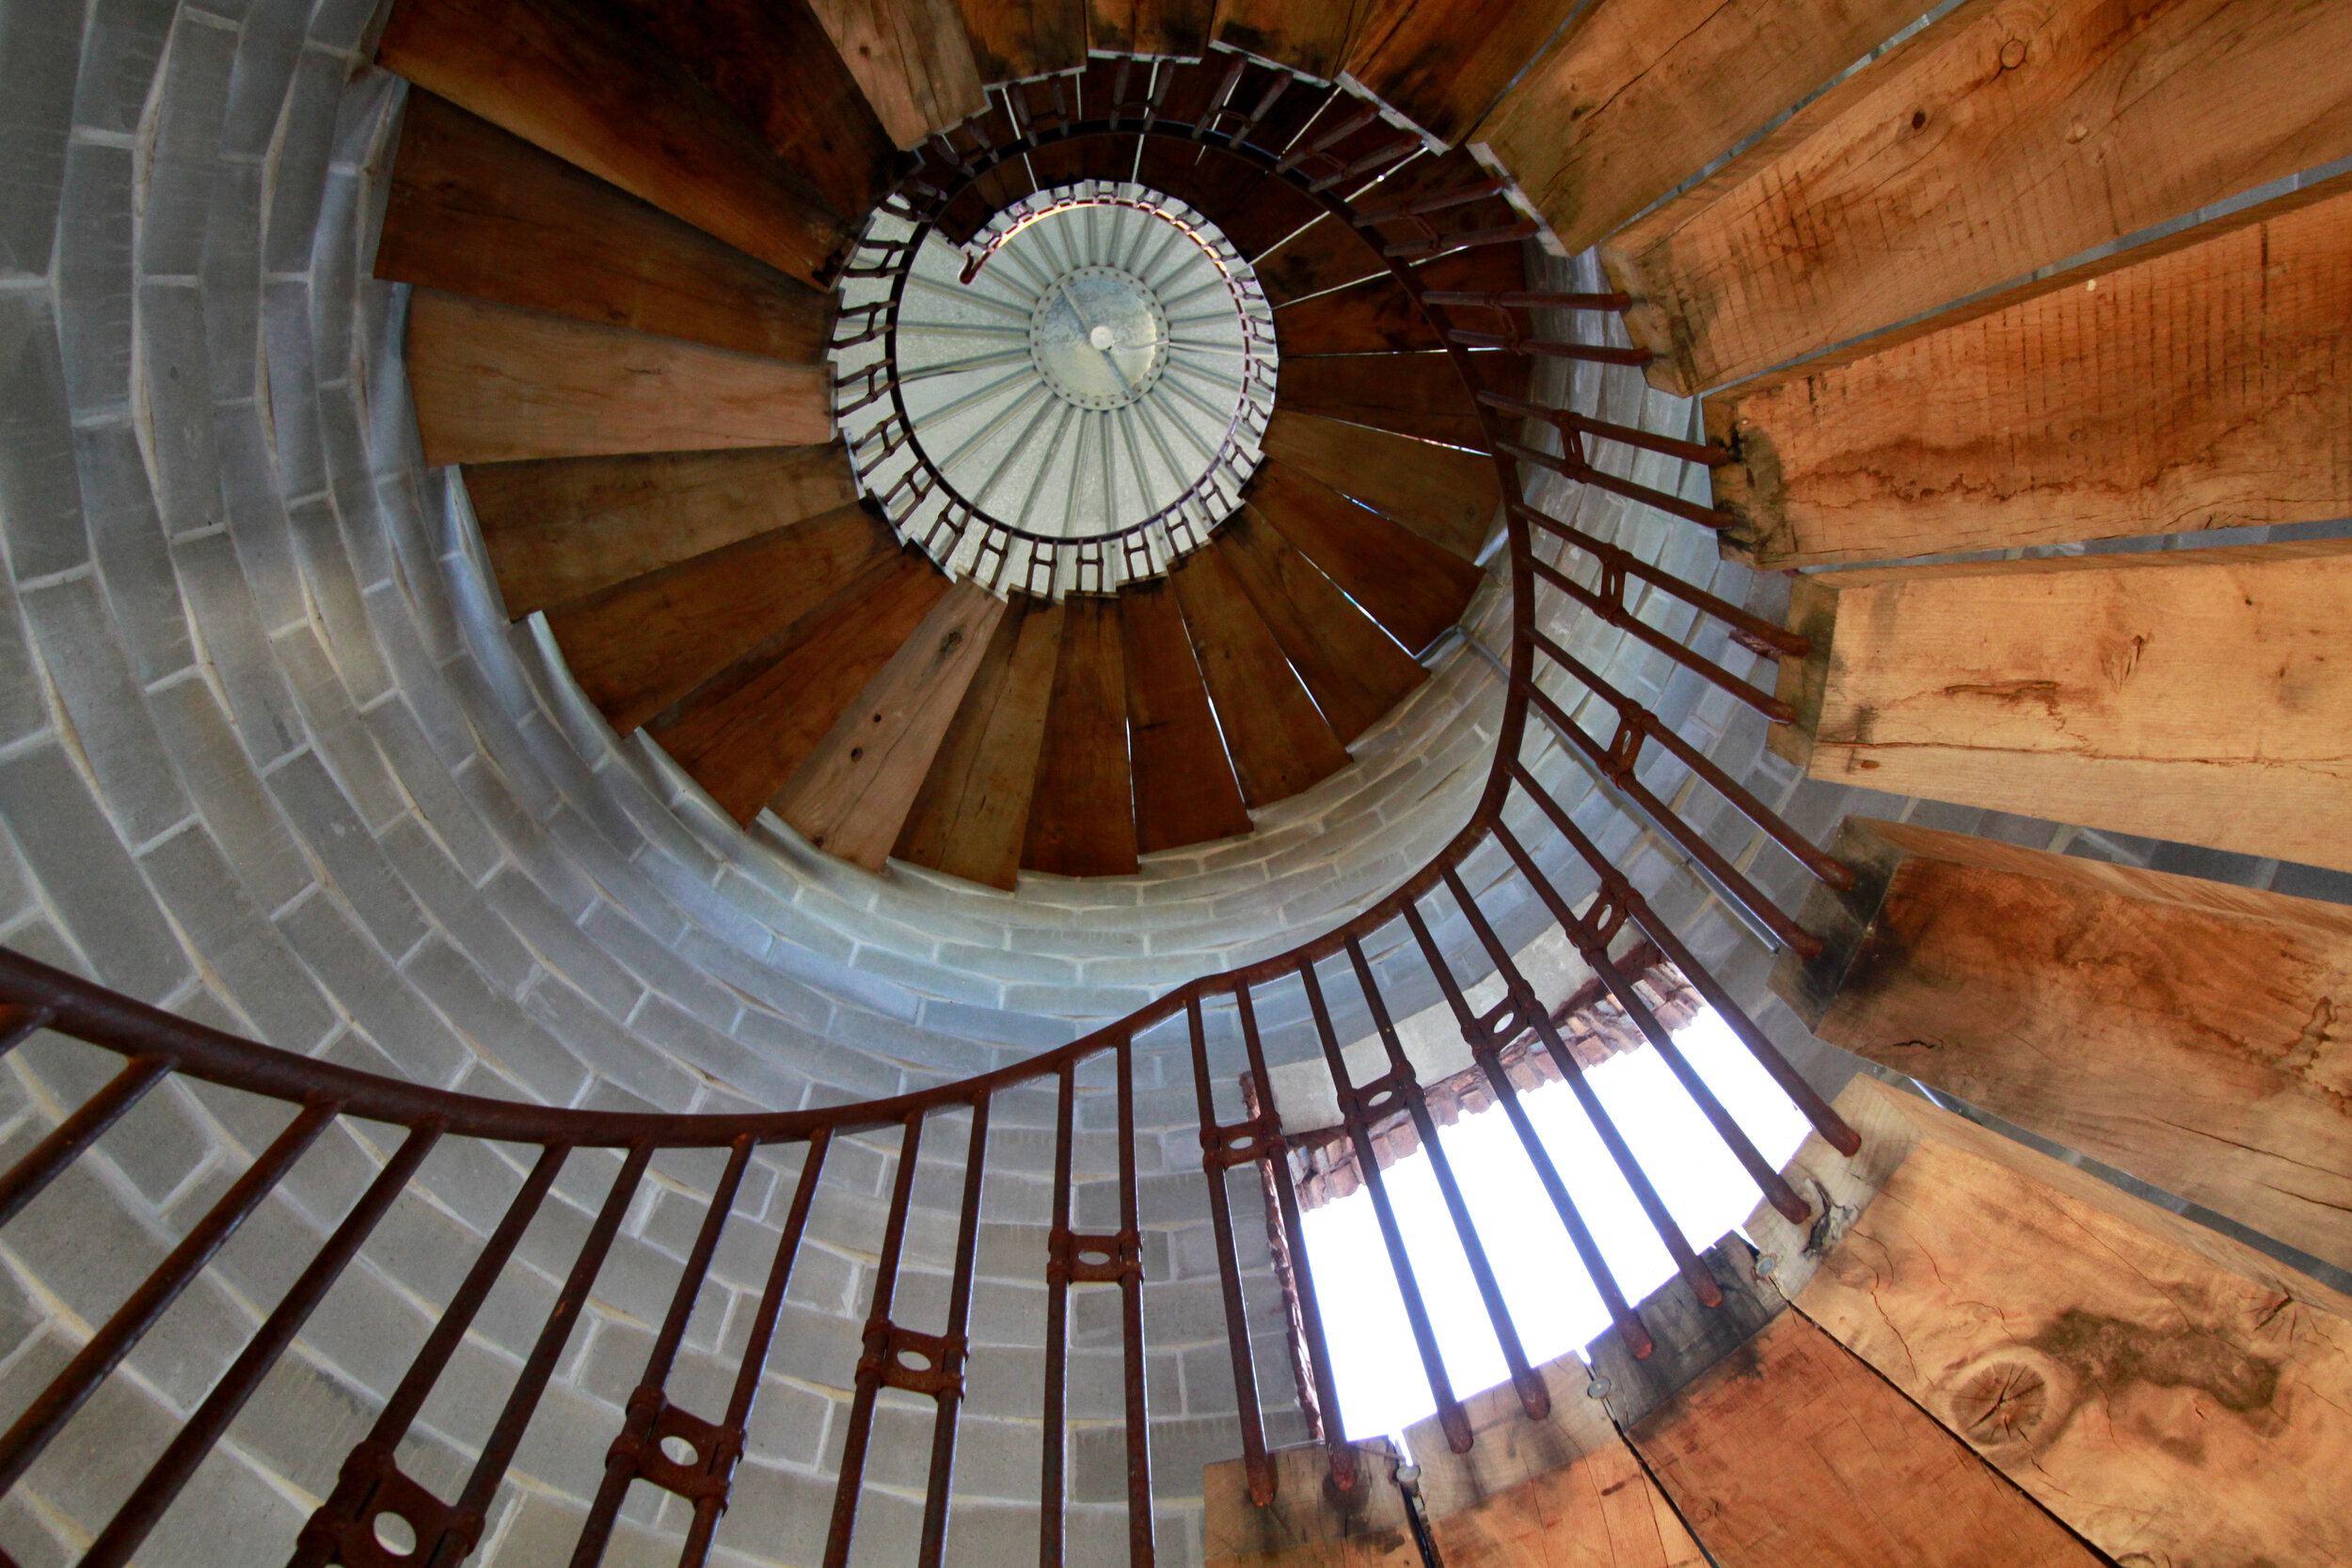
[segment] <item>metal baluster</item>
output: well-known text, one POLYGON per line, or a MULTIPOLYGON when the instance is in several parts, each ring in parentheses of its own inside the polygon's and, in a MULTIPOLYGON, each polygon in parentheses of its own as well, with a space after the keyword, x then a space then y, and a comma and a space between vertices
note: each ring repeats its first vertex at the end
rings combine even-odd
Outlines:
POLYGON ((0 1226, 5 1226, 59 1173, 127 1113, 158 1082, 172 1069, 172 1062, 162 1055, 145 1054, 132 1057, 125 1067, 93 1096, 60 1122, 39 1145, 0 1178, 0 1226))
POLYGON ((856 1380, 822 1568, 846 1568, 872 1426, 873 1412, 892 1350, 893 1326, 888 1319, 902 1251, 925 1112, 918 1110, 906 1114, 892 1197, 856 1380))
POLYGON ((1120 1279, 1130 1568, 1152 1568, 1155 1560, 1148 1432, 1149 1418, 1141 1291, 1143 1285, 1133 1084, 1133 1037, 1117 1046, 1117 1066, 1120 1227, 1119 1230, 1120 1279))
POLYGON ((939 1568, 946 1541, 958 1421, 963 1391, 963 1368, 967 1359, 969 1320, 983 1185, 991 1097, 983 1094, 973 1101, 957 1248, 941 1356, 933 1358, 935 1418, 918 1565, 922 1568, 939 1568))
POLYGON ((1232 1228, 1227 1171, 1234 1162, 1231 1157, 1236 1137, 1246 1145, 1254 1131, 1248 1123, 1232 1130, 1219 1125, 1215 1110, 1200 1006, 1197 994, 1185 998, 1190 1035, 1203 1161, 1227 1322, 1228 1346, 1234 1380, 1246 1474, 1252 1501, 1263 1508, 1276 1497, 1276 1475, 1265 1447, 1232 1228))
POLYGON ((1075 1063, 1066 1059, 1058 1069, 1053 1193, 1048 1251, 1043 1404, 1044 1438, 1041 1481, 1041 1568, 1062 1568, 1064 1549, 1063 1515, 1066 1465, 1066 1386, 1069 1262, 1075 1063))

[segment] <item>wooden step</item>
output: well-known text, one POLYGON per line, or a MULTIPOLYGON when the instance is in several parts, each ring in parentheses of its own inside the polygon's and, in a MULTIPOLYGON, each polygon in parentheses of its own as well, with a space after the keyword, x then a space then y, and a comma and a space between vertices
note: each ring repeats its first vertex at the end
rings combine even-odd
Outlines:
POLYGON ((1125 584, 1120 594, 1138 850, 1147 853, 1249 833, 1252 828, 1172 586, 1164 577, 1125 584))
POLYGON ((619 583, 550 609, 548 619, 575 678, 620 734, 642 725, 820 606, 828 596, 899 553, 890 530, 858 506, 845 505, 619 583))
POLYGON ((1428 133, 1449 145, 1462 141, 1579 6, 1576 0, 1366 0, 1356 28, 1347 64, 1348 74, 1428 133))
POLYGON ((822 284, 832 261, 850 237, 843 216, 831 209, 810 181, 778 157, 760 136, 678 61, 615 14, 578 0, 398 0, 377 51, 380 65, 804 282, 822 284))
POLYGON ((981 82, 997 83, 1075 71, 1089 64, 1088 8, 1084 0, 961 0, 963 25, 981 82))
POLYGON ((1194 551, 1169 572, 1169 577, 1243 795, 1250 808, 1263 808, 1310 787, 1347 765, 1348 754, 1282 653, 1281 647, 1222 555, 1213 548, 1194 551))
POLYGON ((773 656, 741 661, 696 692, 648 731, 719 805, 742 824, 767 805, 948 590, 947 581, 920 554, 909 549, 887 559, 861 580, 792 625, 773 656))
POLYGON ((1216 0, 1088 0, 1089 45, 1108 53, 1196 58, 1204 54, 1216 7, 1216 0))
POLYGON ((822 364, 796 364, 419 289, 410 299, 405 359, 426 462, 432 466, 636 452, 821 444, 832 439, 828 370, 822 364))
POLYGON ((1680 394, 1701 392, 1881 329, 2254 186, 2352 154, 2352 81, 2313 62, 2352 58, 2352 7, 2278 0, 2177 0, 2135 12, 2128 25, 2099 0, 2065 0, 2026 14, 1995 0, 1971 0, 1804 109, 1692 191, 1618 233, 1602 250, 1614 285, 1638 297, 1627 323, 1637 342, 1660 355, 1651 382, 1680 394))
POLYGON ((1418 654, 1458 621, 1486 576, 1476 566, 1385 516, 1347 499, 1302 471, 1271 459, 1260 470, 1248 499, 1250 509, 1318 566, 1406 650, 1418 654))
POLYGON ((956 0, 810 0, 810 5, 861 87, 888 136, 901 149, 909 148, 986 107, 980 78, 956 0))
MULTIPOLYGON (((1486 436, 1477 405, 1450 356, 1442 351, 1378 356, 1303 356, 1285 357, 1279 368, 1279 406, 1465 448, 1486 451, 1486 436)), ((1527 397, 1532 361, 1524 356, 1482 351, 1469 356, 1481 386, 1518 399, 1527 397)), ((1497 415, 1506 436, 1516 429, 1518 420, 1497 415)))
MULTIPOLYGON (((1285 360, 1296 356, 1426 351, 1443 346, 1437 332, 1394 277, 1383 276, 1278 308, 1274 315, 1279 346, 1285 360)), ((1519 245, 1507 245, 1457 251, 1415 267, 1414 272, 1423 289, 1486 293, 1523 289, 1526 285, 1525 261, 1519 245)), ((1455 323, 1478 330, 1493 330, 1491 312, 1454 311, 1455 323)))
POLYGON ((975 583, 964 580, 947 589, 918 626, 834 723, 772 800, 773 806, 812 846, 880 873, 1005 614, 1006 604, 975 583))
POLYGON ((1388 275, 1387 262, 1349 223, 1327 214, 1252 261, 1269 302, 1277 306, 1379 275, 1388 275))
POLYGON ((1345 66, 1358 17, 1366 8, 1363 0, 1219 0, 1214 28, 1215 40, 1264 59, 1276 61, 1306 75, 1325 79, 1335 78, 1345 66))
POLYGON ((832 298, 426 90, 407 96, 375 266, 378 277, 778 359, 812 362, 822 356, 833 312, 832 298))
POLYGON ((1055 603, 1015 594, 996 627, 892 850, 901 860, 1009 891, 1016 886, 1060 646, 1062 610, 1055 603))
POLYGON ((1263 447, 1268 456, 1287 464, 1401 523, 1468 562, 1476 560, 1493 528, 1502 503, 1502 485, 1490 457, 1359 425, 1278 408, 1268 425, 1263 447))
POLYGON ((1427 672, 1278 531, 1254 519, 1247 507, 1218 530, 1211 547, 1220 554, 1268 626, 1342 745, 1351 744, 1427 678, 1427 672))
POLYGON ((1022 857, 1024 868, 1073 877, 1134 874, 1137 866, 1128 742, 1124 656, 1116 596, 1070 594, 1062 602, 1061 639, 1022 857))

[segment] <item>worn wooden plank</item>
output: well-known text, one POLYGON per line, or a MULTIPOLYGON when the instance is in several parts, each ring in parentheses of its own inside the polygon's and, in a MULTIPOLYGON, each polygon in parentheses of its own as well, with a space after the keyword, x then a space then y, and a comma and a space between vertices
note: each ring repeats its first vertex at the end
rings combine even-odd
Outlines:
POLYGON ((1494 526, 1502 501, 1500 480, 1488 456, 1311 415, 1279 409, 1270 420, 1263 442, 1264 452, 1396 520, 1465 560, 1474 560, 1494 526))
POLYGON ((1648 374, 1655 385, 1682 393, 1705 390, 1882 328, 2269 181, 2352 154, 2352 83, 2309 63, 2352 55, 2352 8, 2291 0, 2168 0, 2122 8, 2100 0, 1972 0, 1804 110, 1692 192, 1622 230, 1602 248, 1612 279, 1638 299, 1627 321, 1637 341, 1661 355, 1648 374))
POLYGON ((1088 0, 1089 32, 1091 47, 1107 52, 1197 58, 1205 52, 1216 0, 1088 0))
POLYGON ((1085 0, 960 0, 961 14, 979 78, 989 84, 1076 70, 1086 65, 1088 51, 1088 9, 1085 0))
POLYGON ((1345 766, 1349 758, 1223 557, 1214 549, 1197 550, 1170 571, 1169 577, 1245 800, 1252 807, 1263 807, 1300 792, 1345 766))
POLYGON ((1124 656, 1115 596, 1071 594, 1062 601, 1060 645, 1022 855, 1023 868, 1068 876, 1124 875, 1136 871, 1136 845, 1128 750, 1124 656))
POLYGON ((1387 262, 1351 225, 1326 214, 1267 253, 1251 260, 1269 302, 1277 307, 1377 275, 1388 276, 1387 262))
POLYGON ((1784 953, 1772 984, 1816 1035, 2344 1268, 2352 1260, 2352 1115, 2337 998, 2352 992, 2352 909, 1897 823, 1847 817, 1832 850, 1859 879, 1851 892, 1809 894, 1800 922, 1826 944, 1815 960, 1784 953))
POLYGON ((874 564, 896 557, 898 546, 887 528, 852 504, 677 562, 549 609, 548 621, 575 678, 619 733, 633 730, 819 605, 830 594, 874 564))
POLYGON ((1181 611, 1167 578, 1123 585, 1120 599, 1138 851, 1144 853, 1248 833, 1253 828, 1222 741, 1181 611))
POLYGON ((1061 614, 1059 604, 1016 595, 996 631, 918 796, 893 853, 899 859, 1009 891, 1015 888, 1060 644, 1061 614))
POLYGON ((1362 1484, 1344 1493, 1329 1485, 1329 1449, 1319 1444, 1271 1450, 1268 1456, 1276 1473, 1276 1497, 1263 1509, 1251 1500, 1244 1462, 1232 1458, 1203 1466, 1205 1561, 1208 1568, 1422 1568, 1423 1560, 1413 1543, 1403 1497, 1393 1480, 1396 1458, 1387 1438, 1354 1445, 1362 1484))
POLYGON ((2328 1564, 2352 1560, 2352 1513, 2342 1508, 2342 1481, 2352 1433, 2352 1302, 2207 1228, 1868 1078, 1856 1078, 1837 1101, 1865 1142, 1851 1162, 1810 1139, 1790 1166, 1800 1187, 1833 1205, 1827 1222, 1795 1228, 1775 1218, 1749 1222, 1782 1259, 1776 1274, 1805 1314, 2116 1562, 2328 1564))
POLYGON ((1583 8, 1556 42, 1498 103, 1470 138, 1486 146, 1549 223, 1568 254, 1576 255, 1602 239, 1919 15, 1916 0, 1745 0, 1695 11, 1677 0, 1610 0, 1583 8))
MULTIPOLYGON (((1320 356, 1285 358, 1279 368, 1279 399, 1283 407, 1426 439, 1484 451, 1485 436, 1477 406, 1450 356, 1440 351, 1384 356, 1320 356)), ((1504 353, 1480 353, 1470 356, 1481 386, 1512 397, 1527 397, 1531 361, 1524 356, 1504 353)), ((1507 416, 1500 416, 1508 433, 1517 423, 1507 416)))
POLYGON ((572 0, 399 0, 376 52, 378 64, 724 242, 805 282, 818 283, 850 235, 842 215, 832 211, 810 181, 787 164, 672 55, 647 43, 620 15, 572 0))
POLYGON ((406 341, 407 370, 426 463, 434 465, 650 451, 821 444, 832 438, 828 370, 823 364, 797 365, 420 289, 410 299, 406 341))
POLYGON ((1358 14, 1365 8, 1366 0, 1218 0, 1211 31, 1216 41, 1289 67, 1310 77, 1335 78, 1344 66, 1358 14))
POLYGON ((736 821, 748 823, 811 753, 834 722, 946 593, 947 579, 910 549, 888 560, 856 584, 857 592, 834 594, 788 628, 775 652, 713 679, 649 732, 736 821))
POLYGON ((1366 0, 1348 56, 1347 73, 1427 132, 1449 145, 1462 141, 1577 8, 1577 0, 1366 0))
POLYGON ((811 6, 862 88, 888 135, 901 149, 907 148, 986 107, 982 85, 956 0, 810 0, 811 6))
POLYGON ((780 359, 813 361, 821 357, 832 315, 830 297, 433 94, 414 89, 407 98, 374 269, 379 277, 780 359))
POLYGON ((2156 243, 2062 272, 1947 318, 1872 341, 1867 351, 1810 361, 1801 373, 1708 398, 1709 435, 1736 446, 1740 462, 1715 471, 1716 500, 1740 520, 1726 544, 1761 566, 1777 567, 2334 518, 2352 491, 2352 176, 2341 176, 2156 243))
MULTIPOLYGON (((1443 347, 1436 330, 1395 277, 1375 277, 1280 307, 1274 312, 1279 346, 1286 362, 1294 356, 1425 351, 1443 347)), ((1422 287, 1432 290, 1490 292, 1520 289, 1525 286, 1525 261, 1519 246, 1502 245, 1458 251, 1416 267, 1422 287)), ((1465 312, 1460 321, 1475 330, 1492 330, 1490 313, 1465 312)))
POLYGON ((837 445, 529 461, 469 467, 465 485, 510 615, 521 618, 685 560, 852 503, 856 490, 843 448, 837 445))
POLYGON ((1219 530, 1211 547, 1220 551, 1343 745, 1350 745, 1428 677, 1426 672, 1278 530, 1245 508, 1219 530))
POLYGON ((770 803, 816 847, 880 873, 1005 612, 1006 603, 968 580, 952 586, 834 722, 770 803))
POLYGON ((1799 716, 1769 737, 1774 750, 1821 778, 2131 833, 2352 870, 2352 758, 2345 755, 2344 714, 2352 710, 2352 665, 2341 657, 2344 626, 2352 610, 2352 541, 2335 541, 1802 574, 1793 592, 1789 622, 1813 640, 1810 658, 1783 660, 1780 689, 1799 716))
POLYGON ((1248 498, 1252 511, 1314 562, 1407 650, 1419 654, 1459 619, 1485 576, 1477 567, 1401 525, 1344 497, 1306 473, 1278 460, 1268 460, 1262 468, 1248 498))

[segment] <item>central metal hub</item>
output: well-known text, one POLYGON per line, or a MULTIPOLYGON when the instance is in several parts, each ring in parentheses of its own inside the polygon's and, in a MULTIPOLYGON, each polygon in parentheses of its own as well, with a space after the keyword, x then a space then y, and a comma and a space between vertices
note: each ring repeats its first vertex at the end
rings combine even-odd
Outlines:
POLYGON ((1030 358, 1041 379, 1063 402, 1085 410, 1110 411, 1132 405, 1149 392, 1164 372, 1168 351, 1168 320, 1157 295, 1142 279, 1115 266, 1085 265, 1062 273, 1042 292, 1033 309, 1028 337, 1030 358))

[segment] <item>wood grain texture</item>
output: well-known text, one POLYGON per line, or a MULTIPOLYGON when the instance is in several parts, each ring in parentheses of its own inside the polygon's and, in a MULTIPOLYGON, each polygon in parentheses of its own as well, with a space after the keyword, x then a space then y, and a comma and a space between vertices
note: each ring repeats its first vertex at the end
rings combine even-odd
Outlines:
POLYGON ((1721 1568, 1879 1568, 1898 1562, 1921 1568, 2092 1568, 2101 1561, 2039 1506, 2006 1484, 1980 1458, 1799 1312, 1784 1311, 1745 1344, 1742 1353, 1719 1364, 1627 1434, 1721 1568))
POLYGON ((1347 73, 1427 132, 1449 145, 1462 141, 1574 11, 1577 0, 1366 0, 1348 56, 1347 73))
POLYGON ((1276 1473, 1275 1500, 1262 1509, 1251 1500, 1242 1461, 1233 1458, 1203 1466, 1205 1560, 1207 1568, 1421 1568, 1423 1560, 1414 1544, 1402 1496, 1393 1482, 1394 1457, 1385 1438, 1355 1445, 1364 1484, 1348 1495, 1328 1487, 1329 1451, 1320 1445, 1275 1449, 1268 1453, 1276 1473))
POLYGON ((1205 52, 1216 0, 1088 0, 1089 46, 1105 52, 1197 58, 1205 52))
POLYGON ((2352 1020, 2338 999, 2352 995, 2352 909, 1891 822, 1847 817, 1831 849, 1860 879, 1849 895, 1809 894, 1799 921, 1826 943, 1814 961, 1784 953, 1772 982, 1814 1034, 2344 1268, 2352 1260, 2352 1020))
POLYGON ((1212 29, 1215 41, 1287 66, 1309 76, 1330 79, 1343 68, 1359 13, 1366 8, 1366 0, 1218 0, 1212 29))
POLYGON ((1087 0, 959 0, 965 30, 982 83, 994 83, 1076 70, 1087 64, 1089 41, 1087 0))
POLYGON ((2352 1560, 2352 1515, 2343 1509, 2341 1479, 2352 1436, 2352 1303, 2211 1230, 1868 1078, 1856 1078, 1837 1102, 1865 1136, 1863 1154, 1849 1163, 1810 1139, 1790 1168, 1835 1204, 1830 1222, 1801 1237, 1782 1222, 1772 1242, 1814 1269, 1795 1296, 1801 1309, 2083 1537, 2118 1562, 2326 1564, 2352 1560))
POLYGON ((1266 454, 1378 511, 1468 562, 1475 559, 1495 525, 1502 500, 1501 484, 1489 457, 1342 421, 1278 409, 1268 425, 1263 445, 1266 454))
POLYGON ((1120 600, 1138 852, 1144 853, 1249 833, 1253 826, 1240 793, 1173 591, 1166 577, 1123 585, 1120 600))
POLYGON ((1548 222, 1570 256, 1597 244, 1699 169, 1852 63, 1920 14, 1913 0, 1748 0, 1694 10, 1677 0, 1610 0, 1583 8, 1559 40, 1498 103, 1470 138, 1488 147, 1548 222))
POLYGON ((855 501, 855 488, 843 447, 836 445, 547 460, 469 467, 465 486, 510 614, 518 618, 855 501))
POLYGON ((890 559, 855 594, 835 595, 818 611, 802 617, 775 656, 707 684, 652 734, 672 756, 738 823, 748 823, 811 753, 846 708, 912 634, 947 590, 947 580, 911 549, 890 559))
POLYGON ((1776 727, 1768 743, 1817 777, 2174 841, 2352 870, 2352 757, 2345 752, 2344 714, 2352 711, 2352 662, 2342 657, 2343 628, 2352 611, 2352 541, 2321 542, 1806 574, 1797 578, 1789 621, 1815 638, 1813 657, 1783 660, 1779 689, 1798 709, 1797 723, 1776 727))
POLYGON ((828 368, 790 363, 419 289, 409 299, 405 360, 425 458, 429 466, 635 452, 823 444, 832 438, 828 368))
POLYGON ((1300 792, 1348 764, 1349 756, 1285 658, 1274 636, 1218 552, 1198 549, 1168 574, 1245 800, 1253 808, 1268 805, 1300 792))
POLYGON ((881 872, 1007 608, 1006 604, 971 581, 952 585, 843 713, 771 801, 771 807, 814 846, 877 873, 881 872))
POLYGON ((818 284, 850 233, 813 185, 668 52, 652 46, 617 14, 569 0, 400 0, 385 26, 376 63, 796 278, 818 284))
POLYGON ((833 309, 830 297, 442 99, 413 89, 406 100, 374 272, 378 277, 774 358, 813 362, 821 357, 833 309))
POLYGON ((1271 459, 1261 469, 1248 498, 1252 511, 1317 565, 1407 650, 1419 654, 1458 620, 1485 576, 1477 567, 1399 524, 1347 499, 1305 472, 1271 459))
MULTIPOLYGON (((1286 358, 1280 365, 1279 392, 1282 407, 1483 451, 1486 438, 1477 405, 1447 353, 1426 352, 1383 356, 1332 356, 1286 358)), ((1470 356, 1481 385, 1510 397, 1527 397, 1531 360, 1507 353, 1481 353, 1470 356)))
POLYGON ((858 507, 848 505, 638 577, 550 609, 548 619, 573 675, 612 725, 623 735, 638 727, 821 604, 829 595, 875 564, 896 558, 898 546, 890 531, 858 507))
POLYGON ((861 87, 887 135, 900 149, 913 148, 930 135, 986 107, 982 85, 956 0, 809 0, 813 9, 861 87))
POLYGON ((1128 750, 1124 656, 1116 597, 1071 594, 1062 600, 1060 646, 1022 856, 1023 868, 1068 876, 1125 875, 1136 871, 1136 845, 1128 750))
POLYGON ((2352 176, 2341 176, 2149 245, 2070 269, 1920 329, 1886 334, 1863 353, 1807 362, 1803 373, 1708 398, 1709 436, 1735 445, 1741 462, 1715 471, 1716 499, 1740 521, 1728 542, 1759 566, 1779 567, 2334 518, 2352 491, 2352 176))
POLYGON ((1657 387, 1694 394, 1881 328, 2251 187, 2352 153, 2352 84, 2308 63, 2352 55, 2352 8, 2300 0, 2172 0, 2123 7, 2106 0, 1972 0, 1804 109, 1693 190, 1622 230, 1602 248, 1611 278, 1638 299, 1627 321, 1636 341, 1661 355, 1648 372, 1657 387))
POLYGON ((893 854, 903 860, 1011 892, 1015 887, 1060 645, 1062 612, 1058 605, 1017 595, 997 627, 905 823, 893 854))
POLYGON ((1269 252, 1251 260, 1269 302, 1276 307, 1388 272, 1386 261, 1352 226, 1327 214, 1288 238, 1269 252))
MULTIPOLYGON (((1281 307, 1274 312, 1279 347, 1286 362, 1295 356, 1366 354, 1432 350, 1443 346, 1436 331, 1394 277, 1376 277, 1281 307)), ((1414 269, 1424 289, 1484 292, 1515 290, 1526 286, 1525 260, 1519 245, 1500 245, 1455 252, 1419 265, 1414 269)), ((1474 329, 1491 329, 1490 312, 1471 312, 1466 319, 1474 329)))
POLYGON ((1350 745, 1427 678, 1427 673, 1281 533, 1245 508, 1218 531, 1211 547, 1221 553, 1343 745, 1350 745))

